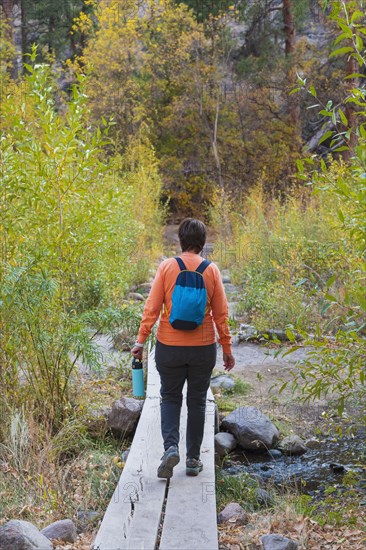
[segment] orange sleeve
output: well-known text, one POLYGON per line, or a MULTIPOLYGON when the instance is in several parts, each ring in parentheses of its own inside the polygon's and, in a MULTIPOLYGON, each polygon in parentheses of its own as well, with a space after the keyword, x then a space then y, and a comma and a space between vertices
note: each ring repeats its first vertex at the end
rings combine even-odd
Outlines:
POLYGON ((148 297, 145 304, 137 339, 139 343, 143 344, 151 333, 151 331, 159 316, 161 311, 164 299, 164 285, 162 265, 161 263, 157 271, 148 297))
POLYGON ((221 274, 218 268, 215 264, 212 264, 214 269, 214 289, 211 301, 211 308, 214 322, 219 335, 219 342, 222 346, 224 353, 231 353, 231 337, 229 329, 229 319, 228 304, 223 283, 222 282, 221 274))

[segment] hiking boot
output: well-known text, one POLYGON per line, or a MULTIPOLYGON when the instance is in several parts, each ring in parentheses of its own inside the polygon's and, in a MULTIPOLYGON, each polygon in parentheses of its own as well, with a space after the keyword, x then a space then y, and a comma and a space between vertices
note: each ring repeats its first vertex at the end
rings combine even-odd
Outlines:
POLYGON ((186 474, 190 476, 196 476, 202 471, 203 467, 203 465, 201 461, 196 459, 191 458, 186 460, 186 474))
POLYGON ((158 478, 171 478, 173 475, 173 468, 178 464, 180 460, 178 447, 174 445, 168 448, 164 453, 162 457, 162 461, 158 468, 157 473, 158 478))

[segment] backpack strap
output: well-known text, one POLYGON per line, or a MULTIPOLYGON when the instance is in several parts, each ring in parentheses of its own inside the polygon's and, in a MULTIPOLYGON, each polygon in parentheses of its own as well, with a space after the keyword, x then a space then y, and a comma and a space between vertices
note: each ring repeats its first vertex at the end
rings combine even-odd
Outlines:
POLYGON ((179 266, 181 271, 186 270, 186 267, 183 261, 180 257, 175 257, 175 259, 177 262, 179 266))
POLYGON ((203 274, 203 273, 208 266, 209 266, 211 262, 207 260, 204 260, 198 267, 196 270, 197 273, 203 274))

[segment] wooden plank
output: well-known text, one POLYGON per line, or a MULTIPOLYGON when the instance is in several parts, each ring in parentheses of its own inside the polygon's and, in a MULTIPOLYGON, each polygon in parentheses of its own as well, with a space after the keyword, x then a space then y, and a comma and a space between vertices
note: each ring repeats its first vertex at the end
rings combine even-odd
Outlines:
POLYGON ((215 411, 214 400, 210 389, 206 405, 205 431, 201 451, 201 459, 203 463, 203 471, 196 477, 187 476, 185 472, 185 430, 187 414, 187 409, 185 403, 182 408, 180 449, 181 461, 174 469, 174 474, 170 481, 165 514, 159 550, 189 549, 194 550, 218 550, 215 486, 214 435, 215 411))
MULTIPOLYGON (((166 490, 166 480, 157 478, 157 470, 163 451, 163 444, 160 427, 160 399, 153 397, 146 397, 142 412, 128 457, 117 487, 107 509, 93 546, 94 550, 140 550, 154 550, 161 518, 161 514, 166 490)), ((156 375, 152 370, 151 396, 156 392, 156 375)), ((149 372, 155 367, 151 353, 149 359, 149 372)))
MULTIPOLYGON (((94 550, 151 550, 155 549, 167 485, 167 481, 157 478, 157 470, 163 451, 163 444, 160 427, 160 378, 155 366, 154 357, 154 349, 149 354, 146 399, 124 470, 106 512, 93 546, 94 550)), ((197 478, 185 476, 185 459, 174 470, 174 475, 170 482, 160 546, 161 550, 187 549, 194 550, 218 550, 217 535, 214 466, 214 423, 215 415, 214 402, 211 390, 209 390, 206 411, 205 433, 202 448, 201 458, 204 464, 204 469, 197 478)), ((187 411, 184 403, 181 418, 181 456, 185 457, 185 432, 187 411)))

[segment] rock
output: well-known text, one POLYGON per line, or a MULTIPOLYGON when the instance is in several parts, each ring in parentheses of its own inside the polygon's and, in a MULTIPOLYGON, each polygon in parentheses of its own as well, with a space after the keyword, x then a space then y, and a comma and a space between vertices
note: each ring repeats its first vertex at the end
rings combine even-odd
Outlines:
POLYGON ((121 457, 123 462, 126 462, 127 459, 130 451, 130 448, 126 450, 121 453, 121 457))
POLYGON ((77 511, 77 517, 78 533, 90 530, 97 522, 102 517, 100 512, 89 510, 91 511, 77 511))
POLYGON ((243 508, 237 503, 229 503, 218 515, 217 520, 218 524, 225 523, 229 521, 233 523, 237 523, 239 525, 243 525, 248 523, 249 519, 247 514, 243 508))
POLYGON ((77 539, 77 533, 76 528, 73 522, 69 519, 57 521, 44 528, 41 532, 44 536, 51 540, 59 540, 65 542, 75 543, 77 539))
POLYGON ((241 446, 245 449, 269 449, 277 443, 279 437, 279 433, 277 429, 267 416, 255 407, 249 406, 247 407, 241 407, 235 410, 225 417, 222 423, 222 428, 228 431, 234 435, 241 446))
POLYGON ((106 408, 101 409, 89 409, 86 414, 87 424, 87 428, 89 433, 94 436, 97 437, 103 436, 108 430, 108 425, 107 420, 110 413, 112 409, 106 408))
POLYGON ((222 374, 212 377, 210 382, 211 388, 220 388, 228 390, 233 389, 235 382, 232 378, 226 375, 220 375, 222 374))
POLYGON ((255 491, 255 495, 256 499, 261 506, 265 507, 269 507, 273 506, 274 502, 273 498, 269 492, 262 488, 257 488, 255 491))
POLYGON ((128 436, 133 433, 137 425, 141 412, 143 406, 143 402, 132 398, 122 397, 114 403, 108 417, 108 426, 116 435, 123 436, 128 436))
POLYGON ((130 292, 127 296, 127 297, 129 300, 140 301, 145 301, 145 297, 141 294, 136 292, 130 292))
POLYGON ((130 351, 134 342, 133 341, 134 339, 129 330, 125 329, 119 332, 113 336, 113 348, 119 351, 130 351))
POLYGON ((263 550, 298 550, 298 543, 281 535, 275 534, 269 534, 261 537, 261 541, 263 546, 263 550))
POLYGON ((239 343, 240 342, 252 340, 256 340, 258 337, 258 333, 254 326, 249 325, 245 324, 240 324, 240 326, 237 337, 239 343))
POLYGON ((346 469, 342 464, 332 463, 328 465, 329 466, 333 473, 344 473, 346 469))
POLYGON ((231 284, 231 281, 230 276, 226 275, 224 275, 223 277, 222 275, 222 280, 223 284, 231 284))
POLYGON ((280 450, 276 449, 271 449, 269 450, 268 451, 268 455, 274 460, 279 460, 283 457, 283 453, 280 450))
POLYGON ((317 449, 319 448, 321 444, 319 440, 315 438, 311 438, 305 441, 305 446, 309 449, 317 449))
MULTIPOLYGON (((278 340, 282 342, 290 341, 287 332, 282 330, 276 329, 267 329, 263 331, 258 332, 254 326, 245 324, 240 324, 238 335, 238 342, 253 340, 278 340)), ((295 340, 301 340, 302 336, 295 331, 291 331, 293 335, 295 340)))
POLYGON ((250 476, 251 479, 256 482, 256 483, 259 487, 263 487, 265 485, 265 481, 263 477, 260 474, 256 473, 252 473, 250 476))
POLYGON ((218 456, 223 457, 231 452, 237 446, 237 442, 235 438, 231 433, 224 432, 220 432, 215 435, 215 451, 220 455, 218 456))
POLYGON ((306 453, 307 449, 303 440, 299 436, 295 435, 291 435, 284 438, 279 445, 279 449, 286 455, 300 455, 306 453))
POLYGON ((152 286, 152 282, 146 282, 139 285, 138 284, 137 291, 138 289, 141 293, 142 294, 149 294, 150 291, 152 286))
POLYGON ((0 527, 0 546, 1 550, 53 550, 53 545, 50 540, 43 535, 32 523, 21 520, 11 520, 0 527))

